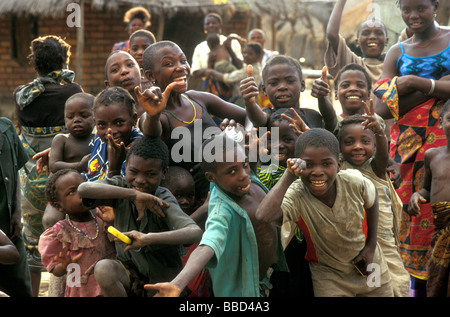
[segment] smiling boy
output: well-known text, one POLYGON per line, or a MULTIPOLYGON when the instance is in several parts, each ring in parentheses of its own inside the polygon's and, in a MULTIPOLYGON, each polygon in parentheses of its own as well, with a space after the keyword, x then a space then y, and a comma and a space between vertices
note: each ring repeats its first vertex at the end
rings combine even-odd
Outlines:
POLYGON ((384 257, 377 243, 378 199, 374 185, 357 171, 353 170, 340 171, 339 148, 338 141, 331 132, 323 129, 310 129, 298 137, 296 144, 296 158, 288 161, 288 170, 271 190, 258 207, 256 214, 257 218, 264 221, 281 223, 288 221, 295 221, 302 231, 307 242, 307 253, 305 259, 310 263, 314 292, 314 296, 392 296, 392 286, 384 257), (367 234, 363 229, 363 224, 367 220, 367 234), (376 270, 367 277, 361 275, 367 275, 375 266, 376 270))
POLYGON ((123 232, 132 231, 141 234, 140 238, 146 243, 138 251, 126 252, 124 245, 116 242, 117 260, 105 260, 98 263, 95 269, 95 276, 102 289, 102 293, 106 296, 147 296, 143 288, 144 283, 153 283, 173 278, 182 268, 178 245, 195 243, 199 241, 202 234, 201 230, 190 217, 181 210, 172 194, 165 188, 159 186, 167 167, 169 154, 166 146, 163 141, 158 138, 143 137, 135 141, 127 154, 126 163, 126 174, 125 178, 120 175, 94 182, 87 182, 80 185, 78 190, 86 206, 112 206, 114 210, 114 227, 123 232))

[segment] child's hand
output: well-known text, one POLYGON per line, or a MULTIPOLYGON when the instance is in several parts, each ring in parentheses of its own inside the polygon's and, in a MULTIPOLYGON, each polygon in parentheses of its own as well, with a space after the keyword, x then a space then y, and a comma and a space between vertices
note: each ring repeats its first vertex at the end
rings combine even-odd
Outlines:
POLYGON ((32 158, 33 160, 37 160, 36 163, 37 172, 40 174, 43 170, 45 166, 47 166, 46 173, 48 177, 50 172, 48 167, 49 165, 49 160, 51 147, 47 149, 42 151, 35 154, 32 158))
POLYGON ((84 155, 79 164, 79 171, 82 172, 86 172, 88 169, 88 165, 91 153, 90 155, 90 153, 86 155, 84 155))
POLYGON ((142 94, 140 91, 139 86, 135 86, 135 92, 137 100, 142 107, 150 116, 153 116, 161 113, 166 107, 168 99, 174 87, 180 85, 184 85, 184 81, 178 82, 173 82, 169 84, 166 88, 164 92, 161 92, 160 87, 154 86, 146 90, 142 94))
POLYGON ((117 142, 114 139, 111 128, 109 128, 106 137, 107 149, 107 153, 109 160, 109 164, 108 169, 113 171, 120 171, 122 164, 125 159, 127 150, 123 141, 117 142))
POLYGON ((330 93, 331 92, 330 87, 327 82, 327 68, 325 65, 322 70, 322 76, 314 81, 311 90, 311 95, 316 98, 322 98, 327 97, 330 93))
POLYGON ((384 132, 382 128, 379 120, 374 110, 373 100, 371 99, 370 98, 369 108, 364 100, 362 102, 366 111, 362 116, 367 120, 361 124, 370 130, 375 134, 378 135, 384 135, 384 132))
POLYGON ((143 217, 146 209, 158 216, 164 218, 165 216, 164 211, 163 213, 162 207, 167 207, 171 206, 167 202, 155 196, 150 194, 137 191, 136 197, 134 200, 134 204, 136 205, 139 214, 137 220, 140 221, 143 217))
POLYGON ((258 96, 259 92, 258 84, 256 82, 252 75, 240 81, 240 88, 241 94, 245 101, 246 106, 247 105, 254 105, 256 96, 258 96))
POLYGON ((355 271, 356 269, 361 275, 366 276, 368 275, 367 271, 367 267, 371 262, 372 264, 374 252, 375 250, 366 246, 361 251, 358 255, 358 256, 353 259, 352 263, 355 267, 355 271))
POLYGON ((134 231, 127 232, 123 232, 123 234, 127 236, 132 240, 131 244, 127 245, 124 250, 125 253, 131 249, 138 249, 144 247, 149 244, 149 243, 145 241, 145 236, 148 235, 141 232, 133 230, 134 231))
POLYGON ((248 133, 248 145, 245 145, 245 147, 251 154, 256 153, 257 156, 255 160, 258 161, 262 155, 265 155, 270 154, 270 150, 268 148, 268 143, 267 141, 271 131, 267 131, 261 136, 259 138, 257 133, 258 129, 257 128, 253 128, 251 132, 248 133))
POLYGON ((306 168, 306 162, 303 160, 299 158, 293 158, 287 160, 287 168, 289 172, 298 178, 299 176, 300 178, 302 174, 304 169, 306 168))
POLYGON ((419 203, 426 203, 427 201, 420 193, 416 192, 414 192, 411 197, 408 203, 406 212, 411 216, 419 216, 420 214, 420 210, 419 203))
POLYGON ((81 258, 82 254, 82 252, 73 257, 70 255, 70 251, 68 251, 65 253, 62 252, 62 250, 59 254, 54 257, 54 261, 59 263, 60 269, 65 270, 63 271, 67 270, 67 266, 71 263, 75 263, 76 262, 81 258))
POLYGON ((304 132, 311 129, 304 123, 304 122, 294 108, 290 108, 290 110, 293 114, 295 118, 295 119, 292 118, 288 116, 283 113, 281 116, 291 122, 291 124, 289 126, 294 129, 297 135, 301 135, 304 132))
POLYGON ((145 284, 144 287, 145 290, 150 290, 159 291, 153 296, 156 297, 179 297, 181 292, 181 291, 178 287, 173 284, 166 282, 165 283, 149 284, 145 284))
POLYGON ((96 210, 96 215, 104 221, 102 222, 113 225, 115 216, 113 208, 109 206, 98 206, 96 210))

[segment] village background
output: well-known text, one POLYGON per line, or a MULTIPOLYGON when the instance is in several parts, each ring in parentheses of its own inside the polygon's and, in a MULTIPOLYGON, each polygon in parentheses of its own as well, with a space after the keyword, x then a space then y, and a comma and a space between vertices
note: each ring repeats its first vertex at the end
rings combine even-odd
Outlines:
MULTIPOLYGON (((223 17, 223 34, 236 33, 242 37, 247 38, 248 31, 255 27, 262 28, 266 34, 266 48, 291 56, 300 60, 306 78, 306 89, 301 98, 301 107, 317 108, 317 100, 310 96, 312 81, 320 74, 326 45, 325 30, 336 0, 0 0, 0 116, 8 117, 15 122, 15 108, 12 96, 14 89, 33 80, 37 75, 28 61, 30 43, 35 37, 52 34, 63 37, 73 48, 69 68, 75 71, 77 81, 86 92, 95 95, 105 88, 104 83, 105 78, 104 65, 114 43, 125 40, 129 37, 123 19, 124 13, 133 6, 142 6, 148 9, 152 16, 150 29, 158 40, 173 40, 184 50, 190 64, 193 51, 197 44, 204 40, 203 23, 204 16, 209 12, 217 12, 223 17), (68 27, 67 18, 73 10, 67 10, 70 3, 77 3, 80 7, 81 27, 68 27)), ((373 16, 383 21, 387 27, 389 41, 386 50, 397 41, 399 35, 405 26, 395 0, 348 0, 343 14, 340 33, 351 47, 354 43, 356 31, 360 23, 369 17, 373 16)), ((448 26, 449 22, 450 0, 441 0, 437 20, 442 25, 448 26)), ((46 296, 48 274, 43 274, 40 296, 46 296)), ((200 82, 192 77, 189 82, 189 89, 200 89, 200 82)), ((340 106, 335 102, 336 111, 341 112, 340 106)))
MULTIPOLYGON (((123 19, 124 12, 134 6, 142 6, 147 8, 152 16, 150 29, 158 40, 172 40, 181 46, 190 62, 195 46, 204 39, 203 20, 205 14, 211 11, 219 13, 224 21, 223 34, 236 33, 247 39, 248 30, 257 27, 262 28, 267 34, 266 47, 294 57, 300 60, 306 76, 306 90, 302 95, 301 106, 315 108, 317 103, 310 95, 311 82, 323 65, 323 57, 326 45, 325 32, 329 16, 336 1, 330 0, 1 0, 0 5, 0 116, 6 116, 14 120, 14 105, 12 94, 16 87, 29 82, 37 76, 27 59, 31 40, 39 36, 54 34, 63 37, 72 47, 72 54, 69 67, 76 72, 76 81, 82 85, 85 91, 95 95, 105 88, 104 65, 114 43, 127 39, 128 35, 123 19), (67 18, 72 11, 67 9, 70 3, 80 4, 82 22, 80 27, 68 27, 67 18)), ((379 18, 388 26, 389 38, 388 47, 397 42, 398 36, 404 26, 395 0, 348 0, 342 20, 341 33, 350 45, 354 42, 357 28, 361 22, 371 16, 379 18)), ((450 0, 440 0, 440 7, 437 20, 443 25, 448 25, 450 0)), ((190 89, 199 89, 201 83, 192 77, 189 83, 190 89)))

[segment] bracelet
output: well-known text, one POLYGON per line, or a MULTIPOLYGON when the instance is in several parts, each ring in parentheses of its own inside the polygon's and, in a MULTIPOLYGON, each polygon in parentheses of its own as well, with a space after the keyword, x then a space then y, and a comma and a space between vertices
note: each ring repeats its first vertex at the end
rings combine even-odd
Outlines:
POLYGON ((431 87, 429 91, 426 95, 430 95, 434 92, 435 88, 435 81, 434 79, 430 79, 431 83, 431 87))

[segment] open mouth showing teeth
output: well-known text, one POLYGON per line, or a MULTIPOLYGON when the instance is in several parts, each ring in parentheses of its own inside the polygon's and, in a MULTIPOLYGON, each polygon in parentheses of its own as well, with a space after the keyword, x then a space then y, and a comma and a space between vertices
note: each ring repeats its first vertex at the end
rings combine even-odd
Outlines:
POLYGON ((320 187, 324 186, 326 182, 324 181, 311 181, 311 182, 314 187, 320 187))
POLYGON ((349 96, 347 97, 346 98, 346 99, 351 100, 359 100, 362 98, 358 96, 349 96))
POLYGON ((182 82, 186 80, 186 76, 183 76, 175 78, 174 79, 173 81, 176 82, 182 82))
POLYGON ((378 47, 378 44, 376 43, 368 43, 368 47, 378 47))
POLYGON ((239 190, 246 192, 247 191, 250 189, 251 181, 249 181, 248 185, 244 187, 239 187, 239 190))

